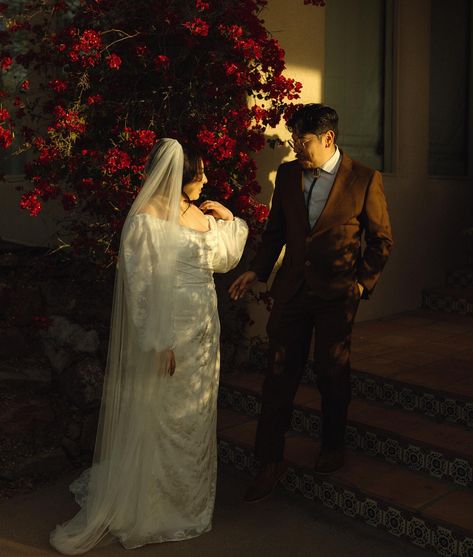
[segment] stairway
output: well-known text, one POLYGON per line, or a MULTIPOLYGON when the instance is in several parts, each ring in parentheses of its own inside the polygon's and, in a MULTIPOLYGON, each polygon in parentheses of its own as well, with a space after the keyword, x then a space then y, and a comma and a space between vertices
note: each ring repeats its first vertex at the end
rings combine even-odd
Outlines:
MULTIPOLYGON (((459 315, 424 309, 383 319, 356 324, 354 328, 352 358, 353 394, 346 436, 347 462, 344 468, 328 476, 319 476, 312 471, 319 446, 320 416, 320 397, 315 385, 315 371, 310 363, 296 397, 291 430, 287 433, 286 454, 290 469, 282 483, 286 489, 308 499, 315 499, 354 518, 444 556, 473 557, 473 319, 468 315, 459 315)), ((222 376, 219 399, 219 457, 221 462, 254 475, 257 465, 252 450, 260 401, 264 355, 259 349, 253 353, 251 370, 222 376)))
POLYGON ((446 285, 443 287, 426 289, 423 293, 423 307, 431 309, 460 314, 465 315, 473 315, 473 228, 469 231, 464 233, 467 243, 466 249, 467 253, 466 263, 458 266, 450 270, 447 274, 446 285))

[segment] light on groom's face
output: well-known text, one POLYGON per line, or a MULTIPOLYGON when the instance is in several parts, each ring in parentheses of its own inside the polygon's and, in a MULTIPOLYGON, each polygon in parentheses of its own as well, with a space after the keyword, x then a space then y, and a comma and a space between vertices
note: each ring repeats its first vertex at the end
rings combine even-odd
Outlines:
POLYGON ((299 162, 304 169, 318 168, 324 164, 329 159, 332 154, 334 146, 334 139, 332 130, 319 135, 307 133, 300 136, 293 134, 292 139, 293 149, 299 162))
POLYGON ((191 201, 197 200, 200 196, 204 185, 208 182, 207 178, 205 174, 205 169, 202 160, 199 169, 199 173, 194 179, 183 186, 183 190, 191 201))

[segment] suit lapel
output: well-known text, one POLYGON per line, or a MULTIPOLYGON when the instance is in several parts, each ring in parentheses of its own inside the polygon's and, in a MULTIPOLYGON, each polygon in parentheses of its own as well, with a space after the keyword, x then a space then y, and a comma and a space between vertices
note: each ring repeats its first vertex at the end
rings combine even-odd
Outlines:
POLYGON ((293 191, 291 198, 293 199, 294 207, 295 212, 296 210, 297 219, 304 223, 306 227, 308 233, 310 231, 310 227, 305 200, 304 193, 303 180, 303 176, 302 167, 298 164, 294 166, 293 175, 291 179, 293 191))
POLYGON ((346 154, 342 154, 342 159, 337 173, 326 203, 319 217, 311 231, 311 235, 331 226, 332 217, 337 213, 336 209, 343 203, 344 194, 354 177, 351 172, 352 168, 352 160, 346 154))

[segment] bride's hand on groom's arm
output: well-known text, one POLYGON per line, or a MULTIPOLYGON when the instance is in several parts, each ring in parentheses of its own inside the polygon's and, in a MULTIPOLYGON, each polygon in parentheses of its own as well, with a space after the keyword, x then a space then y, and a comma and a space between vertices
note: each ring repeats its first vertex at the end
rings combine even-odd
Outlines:
POLYGON ((256 283, 258 279, 256 273, 253 271, 247 271, 238 277, 232 284, 229 289, 230 297, 234 300, 238 300, 246 293, 248 289, 256 283))
POLYGON ((234 215, 230 210, 220 203, 216 201, 207 200, 202 203, 199 207, 200 210, 206 214, 210 214, 216 218, 224 220, 230 221, 234 219, 234 215))

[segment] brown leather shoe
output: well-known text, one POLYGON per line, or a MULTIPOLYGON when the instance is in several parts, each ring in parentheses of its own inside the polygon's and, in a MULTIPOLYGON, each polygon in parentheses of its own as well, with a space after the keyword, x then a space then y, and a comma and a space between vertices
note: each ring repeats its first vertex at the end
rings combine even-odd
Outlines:
POLYGON ((274 488, 287 471, 287 464, 283 461, 274 463, 270 463, 266 465, 249 486, 243 498, 244 501, 250 503, 258 502, 264 499, 270 495, 274 488))
POLYGON ((316 473, 323 475, 332 473, 344 466, 345 458, 344 453, 344 449, 332 449, 322 448, 316 463, 315 468, 316 473))

